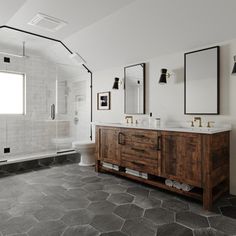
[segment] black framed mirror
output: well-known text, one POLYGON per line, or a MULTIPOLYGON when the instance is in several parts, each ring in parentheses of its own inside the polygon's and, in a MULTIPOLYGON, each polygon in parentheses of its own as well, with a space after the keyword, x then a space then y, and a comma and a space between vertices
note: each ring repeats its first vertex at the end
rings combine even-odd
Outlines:
POLYGON ((219 114, 219 46, 214 46, 216 47, 212 47, 200 50, 189 52, 184 54, 184 114, 199 115, 214 115, 219 114))
POLYGON ((124 85, 125 92, 125 96, 124 103, 125 114, 145 114, 145 63, 142 63, 133 65, 124 68, 124 80, 125 86, 124 85))

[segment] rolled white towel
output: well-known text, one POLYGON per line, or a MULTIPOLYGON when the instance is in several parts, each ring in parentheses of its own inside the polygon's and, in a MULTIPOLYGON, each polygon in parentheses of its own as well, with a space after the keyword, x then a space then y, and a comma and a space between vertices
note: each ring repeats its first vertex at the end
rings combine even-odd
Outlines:
POLYGON ((178 188, 176 189, 181 189, 181 183, 177 181, 173 181, 173 187, 178 188))
POLYGON ((170 187, 174 186, 173 185, 173 181, 169 179, 166 179, 165 181, 165 185, 169 186, 170 187))
POLYGON ((183 183, 181 184, 181 188, 183 191, 187 191, 187 192, 193 189, 193 186, 183 183))

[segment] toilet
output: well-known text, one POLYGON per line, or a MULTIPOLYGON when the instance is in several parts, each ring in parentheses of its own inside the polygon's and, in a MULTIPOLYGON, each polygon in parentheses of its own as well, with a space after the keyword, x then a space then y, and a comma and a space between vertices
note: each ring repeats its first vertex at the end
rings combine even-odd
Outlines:
POLYGON ((81 157, 79 165, 82 166, 94 166, 95 164, 95 142, 93 141, 87 140, 89 141, 77 141, 72 143, 73 148, 79 153, 80 153, 81 157))

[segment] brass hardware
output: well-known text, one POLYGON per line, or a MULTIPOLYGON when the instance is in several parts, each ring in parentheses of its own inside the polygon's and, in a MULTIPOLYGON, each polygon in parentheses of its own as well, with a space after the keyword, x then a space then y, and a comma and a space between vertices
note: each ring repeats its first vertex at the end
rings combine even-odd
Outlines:
POLYGON ((133 124, 133 116, 125 116, 125 117, 127 124, 129 124, 129 119, 131 122, 130 123, 133 124))
POLYGON ((186 122, 191 123, 191 127, 194 127, 194 121, 188 121, 186 122))
POLYGON ((207 124, 207 128, 210 128, 214 126, 210 124, 214 124, 216 122, 212 121, 208 121, 207 124))
POLYGON ((199 127, 202 127, 202 121, 201 117, 194 117, 194 122, 197 121, 199 121, 199 127))
POLYGON ((144 149, 132 148, 130 148, 134 151, 140 152, 144 153, 146 151, 144 149))
POLYGON ((118 144, 123 145, 125 145, 125 137, 124 133, 120 132, 119 131, 118 138, 118 144))
POLYGON ((161 149, 161 136, 158 136, 157 141, 157 149, 155 150, 160 151, 161 149))
POLYGON ((131 135, 137 138, 145 138, 145 135, 133 134, 135 135, 131 135))

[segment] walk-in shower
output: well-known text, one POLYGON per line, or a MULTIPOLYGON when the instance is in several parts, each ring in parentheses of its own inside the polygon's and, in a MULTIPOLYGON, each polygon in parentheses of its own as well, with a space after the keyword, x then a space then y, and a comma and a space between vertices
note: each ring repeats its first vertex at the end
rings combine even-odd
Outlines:
POLYGON ((58 41, 52 42, 44 38, 28 35, 23 32, 13 31, 7 28, 0 29, 0 74, 2 71, 6 75, 23 75, 18 77, 23 78, 22 82, 14 78, 18 83, 14 84, 12 79, 11 86, 6 87, 0 79, 0 86, 4 87, 7 95, 5 100, 0 102, 6 106, 12 102, 17 101, 22 99, 22 113, 13 112, 9 113, 0 111, 0 162, 8 161, 9 163, 23 160, 40 158, 73 152, 72 141, 86 140, 90 139, 91 131, 91 72, 84 66, 79 65, 68 56, 68 51, 61 45, 58 46, 58 41), (21 45, 24 40, 26 48, 25 55, 21 57, 13 56, 22 50, 21 45), (15 94, 13 88, 22 91, 19 96, 15 94), (3 60, 7 58, 10 60, 3 60))

